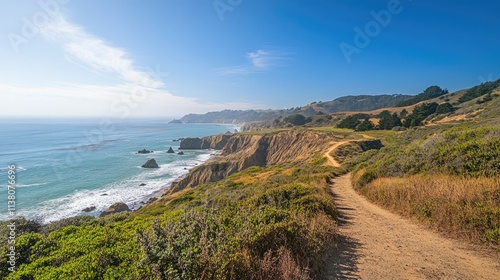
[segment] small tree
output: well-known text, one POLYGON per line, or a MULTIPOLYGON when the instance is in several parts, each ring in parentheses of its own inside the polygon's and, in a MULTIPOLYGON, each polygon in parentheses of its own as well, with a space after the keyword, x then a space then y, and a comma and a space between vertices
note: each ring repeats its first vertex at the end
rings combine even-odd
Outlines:
POLYGON ((454 107, 449 103, 443 103, 437 106, 435 114, 445 114, 450 113, 454 111, 454 107))
POLYGON ((405 109, 403 109, 400 113, 399 117, 402 119, 403 119, 408 115, 408 111, 405 109))
POLYGON ((294 125, 304 125, 306 122, 306 117, 300 114, 293 114, 295 115, 291 115, 285 118, 285 121, 294 125))
POLYGON ((378 128, 382 130, 390 130, 394 127, 402 125, 401 120, 396 113, 395 113, 391 115, 389 111, 388 112, 387 110, 380 113, 380 119, 379 123, 378 128))
POLYGON ((358 131, 362 131, 373 130, 374 128, 374 124, 367 118, 365 118, 361 123, 356 126, 355 130, 358 131))
POLYGON ((412 114, 408 116, 405 120, 403 124, 406 127, 412 127, 421 125, 424 120, 429 116, 434 113, 435 113, 438 106, 438 104, 434 102, 430 103, 424 103, 415 107, 412 114))

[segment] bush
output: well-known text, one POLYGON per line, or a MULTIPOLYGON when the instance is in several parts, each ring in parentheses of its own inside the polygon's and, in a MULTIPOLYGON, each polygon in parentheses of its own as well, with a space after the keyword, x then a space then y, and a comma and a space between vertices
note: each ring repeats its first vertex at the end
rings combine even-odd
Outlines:
POLYGON ((433 102, 431 103, 424 103, 415 107, 412 114, 406 117, 404 122, 403 123, 404 126, 408 128, 409 127, 413 127, 422 125, 422 122, 429 116, 435 113, 438 106, 439 106, 437 103, 433 102))
POLYGON ((361 122, 361 123, 356 126, 355 131, 363 131, 372 130, 374 129, 374 125, 367 117, 366 119, 361 122))
POLYGON ((361 120, 368 118, 369 118, 369 115, 365 114, 356 114, 348 116, 341 121, 337 126, 339 128, 344 128, 355 129, 361 122, 361 120))
MULTIPOLYGON (((306 117, 300 114, 293 114, 295 115, 291 115, 285 118, 284 121, 294 125, 304 125, 306 122, 306 117)), ((311 121, 312 119, 308 120, 311 121)))
POLYGON ((493 82, 489 82, 483 83, 470 89, 462 96, 458 99, 458 102, 461 103, 474 99, 487 94, 491 94, 492 93, 494 89, 498 88, 500 85, 500 79, 493 82))
POLYGON ((390 114, 390 112, 388 111, 383 111, 380 115, 380 120, 378 125, 378 129, 385 130, 390 130, 394 127, 398 126, 402 126, 402 124, 401 120, 396 113, 390 114))
POLYGON ((429 87, 423 92, 410 99, 403 101, 397 104, 396 107, 400 107, 409 106, 417 103, 423 101, 431 99, 438 97, 440 97, 443 95, 448 93, 448 90, 444 89, 442 89, 438 86, 433 86, 429 87))
POLYGON ((456 109, 449 103, 443 103, 439 105, 438 105, 436 109, 435 113, 439 115, 440 114, 447 114, 452 112, 456 109))

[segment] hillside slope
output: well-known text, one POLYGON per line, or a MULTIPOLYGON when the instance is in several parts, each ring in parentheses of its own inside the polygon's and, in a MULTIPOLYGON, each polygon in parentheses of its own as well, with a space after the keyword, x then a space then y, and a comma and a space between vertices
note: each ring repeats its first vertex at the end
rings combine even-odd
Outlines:
POLYGON ((212 136, 201 139, 186 139, 182 140, 180 148, 185 149, 216 148, 220 146, 222 141, 224 145, 219 156, 213 158, 202 165, 193 169, 183 178, 173 183, 168 193, 176 192, 187 187, 192 187, 211 182, 217 181, 232 174, 245 169, 251 166, 260 166, 273 165, 284 162, 298 162, 319 155, 320 151, 324 150, 330 142, 335 140, 338 136, 322 133, 315 131, 304 130, 302 131, 287 131, 279 132, 268 135, 244 134, 239 134, 224 137, 218 136, 212 136))
POLYGON ((333 250, 337 241, 335 217, 336 211, 328 190, 328 183, 332 177, 341 174, 344 170, 323 165, 322 153, 327 143, 343 136, 315 131, 287 131, 265 134, 239 134, 208 137, 195 143, 212 147, 223 146, 221 155, 191 171, 184 186, 178 183, 176 188, 156 201, 134 212, 114 214, 102 218, 76 217, 45 225, 22 219, 16 219, 16 271, 8 274, 7 222, 0 223, 0 233, 4 240, 0 245, 0 253, 3 257, 0 266, 0 279, 274 279, 311 279, 320 277, 325 270, 327 254, 333 250), (209 174, 225 175, 229 177, 215 179, 209 174))
POLYGON ((316 102, 300 107, 278 110, 226 110, 214 112, 210 112, 205 114, 189 114, 184 116, 175 122, 190 123, 224 123, 239 124, 249 122, 271 121, 279 117, 284 117, 295 114, 302 114, 306 116, 312 116, 318 114, 319 112, 327 114, 346 111, 367 111, 374 110, 386 107, 391 107, 405 100, 411 98, 410 95, 371 95, 349 96, 341 97, 331 101, 323 102, 316 102))
MULTIPOLYGON (((430 116, 426 125, 414 127, 405 131, 397 132, 392 131, 364 132, 368 134, 377 134, 386 140, 386 147, 377 152, 365 153, 358 156, 352 154, 343 159, 344 167, 353 170, 353 180, 358 191, 374 202, 386 208, 416 220, 425 225, 447 235, 476 243, 500 252, 500 111, 500 95, 495 90, 488 102, 477 102, 481 97, 462 103, 461 107, 444 117, 430 116)), ((459 99, 461 95, 456 93, 453 98, 459 99)))

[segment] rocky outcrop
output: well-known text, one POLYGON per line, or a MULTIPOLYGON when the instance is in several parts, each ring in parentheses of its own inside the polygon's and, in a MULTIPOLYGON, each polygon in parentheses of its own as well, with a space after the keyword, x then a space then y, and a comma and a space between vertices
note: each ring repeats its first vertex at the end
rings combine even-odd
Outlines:
POLYGON ((167 193, 172 193, 190 187, 194 187, 203 184, 220 180, 227 176, 252 166, 262 166, 291 161, 303 160, 311 157, 311 153, 324 150, 332 140, 332 136, 319 132, 305 130, 303 131, 287 131, 281 132, 271 135, 222 135, 207 137, 197 140, 197 145, 201 143, 201 147, 205 147, 203 143, 210 143, 209 147, 222 147, 220 155, 215 157, 201 165, 194 168, 184 177, 171 184, 171 187, 167 193))
POLYGON ((91 207, 87 207, 82 210, 84 212, 90 212, 96 209, 96 207, 94 206, 89 206, 91 207))
POLYGON ((171 146, 167 152, 168 153, 175 153, 175 152, 171 146))
POLYGON ((184 153, 185 152, 181 151, 176 154, 180 155, 184 155, 184 153))
POLYGON ((178 149, 212 149, 221 150, 225 146, 227 142, 231 137, 232 135, 225 134, 216 135, 202 138, 187 138, 181 139, 180 148, 178 149))
POLYGON ((159 167, 156 161, 154 160, 156 159, 149 159, 146 163, 141 166, 143 168, 159 168, 159 167))
POLYGON ((154 151, 145 150, 147 149, 143 149, 141 150, 140 150, 136 153, 141 154, 148 154, 153 152, 154 151))
POLYGON ((127 212, 131 211, 128 206, 125 203, 119 202, 112 205, 105 211, 100 214, 100 217, 102 217, 116 213, 123 212, 127 212))

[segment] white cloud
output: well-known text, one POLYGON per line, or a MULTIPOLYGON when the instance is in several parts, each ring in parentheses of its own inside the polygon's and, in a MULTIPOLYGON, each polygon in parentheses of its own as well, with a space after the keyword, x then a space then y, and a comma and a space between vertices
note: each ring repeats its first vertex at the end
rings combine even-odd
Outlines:
POLYGON ((238 66, 228 67, 219 68, 215 69, 219 75, 243 75, 250 74, 258 72, 267 71, 271 69, 280 65, 281 61, 289 58, 288 55, 282 52, 270 50, 258 50, 254 52, 250 52, 246 54, 246 58, 249 63, 242 65, 238 66))
POLYGON ((282 58, 280 57, 275 55, 271 52, 270 51, 258 50, 259 51, 247 53, 247 58, 255 68, 262 69, 266 69, 272 66, 275 60, 280 59, 282 58))
POLYGON ((163 89, 164 83, 160 80, 165 74, 158 71, 143 71, 135 65, 124 50, 112 46, 108 43, 88 33, 81 27, 68 22, 63 16, 57 16, 39 31, 44 38, 61 44, 67 60, 96 74, 107 73, 119 77, 123 82, 116 85, 67 84, 48 87, 0 85, 0 91, 2 98, 0 105, 0 117, 44 116, 51 117, 64 117, 68 116, 83 117, 113 117, 117 118, 136 117, 168 117, 181 116, 188 113, 199 113, 227 109, 247 109, 259 107, 254 104, 244 103, 203 103, 196 99, 174 95, 163 89))
POLYGON ((108 43, 88 33, 82 28, 76 25, 69 23, 63 16, 57 16, 48 24, 43 27, 40 32, 44 38, 62 43, 67 54, 76 59, 87 66, 99 71, 117 73, 126 83, 153 88, 160 88, 164 86, 163 82, 149 73, 139 70, 133 65, 133 61, 126 57, 126 52, 118 48, 110 46, 108 43))

